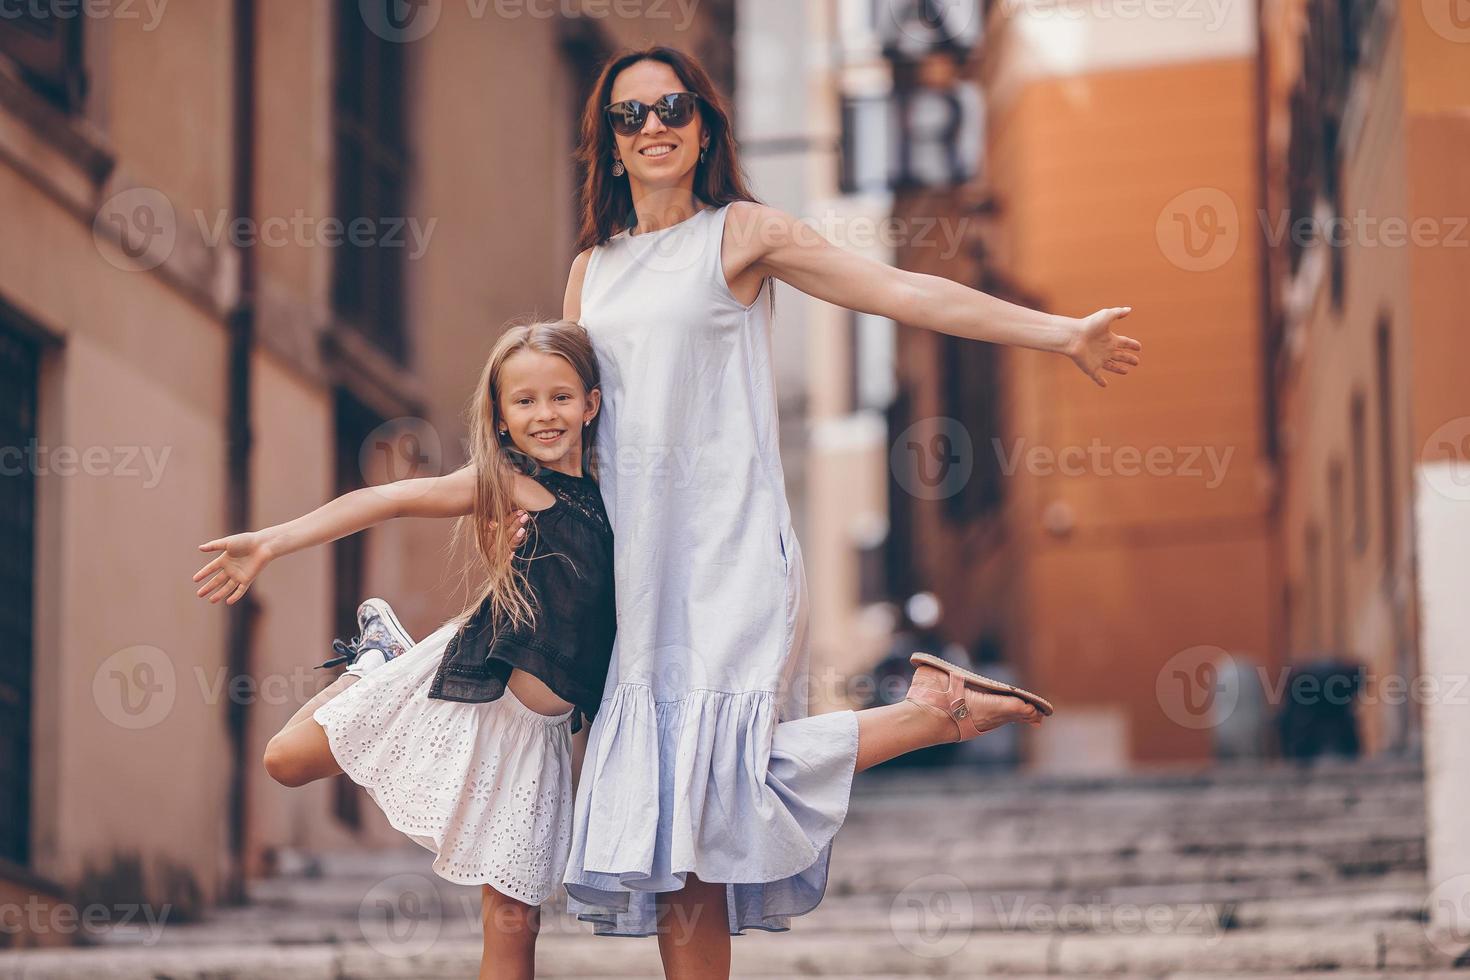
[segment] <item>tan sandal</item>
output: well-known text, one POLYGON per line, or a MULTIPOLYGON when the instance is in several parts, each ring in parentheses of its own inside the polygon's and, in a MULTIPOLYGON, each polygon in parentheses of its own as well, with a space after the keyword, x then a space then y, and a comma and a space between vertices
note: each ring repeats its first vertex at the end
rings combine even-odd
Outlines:
POLYGON ((928 653, 916 652, 910 656, 910 661, 916 668, 927 667, 941 671, 947 676, 944 688, 912 685, 906 699, 941 711, 954 722, 961 740, 984 733, 971 718, 964 692, 966 686, 990 693, 1014 697, 1033 706, 1045 716, 1053 715, 1054 707, 1049 701, 1029 691, 972 672, 928 653), (969 719, 968 730, 960 723, 969 719))

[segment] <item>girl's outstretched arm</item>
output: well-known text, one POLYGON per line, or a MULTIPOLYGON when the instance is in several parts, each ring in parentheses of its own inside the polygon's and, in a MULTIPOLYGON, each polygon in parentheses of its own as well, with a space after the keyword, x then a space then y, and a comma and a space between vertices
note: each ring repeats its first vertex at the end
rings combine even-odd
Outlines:
POLYGON ((223 598, 228 605, 237 602, 270 561, 293 552, 332 541, 400 516, 453 517, 472 513, 475 476, 469 465, 442 476, 402 480, 381 486, 361 488, 339 496, 307 514, 290 521, 260 530, 235 534, 199 545, 200 551, 221 553, 194 574, 193 581, 208 580, 195 593, 215 604, 223 598))
POLYGON ((945 278, 898 269, 836 246, 811 227, 779 209, 747 202, 732 204, 725 251, 727 275, 735 275, 753 267, 815 297, 852 310, 884 316, 903 323, 966 338, 1064 354, 1100 386, 1108 385, 1103 373, 1127 374, 1139 361, 1140 342, 1113 332, 1113 322, 1131 313, 1131 307, 1104 308, 1082 319, 1044 313, 1003 300, 945 278))

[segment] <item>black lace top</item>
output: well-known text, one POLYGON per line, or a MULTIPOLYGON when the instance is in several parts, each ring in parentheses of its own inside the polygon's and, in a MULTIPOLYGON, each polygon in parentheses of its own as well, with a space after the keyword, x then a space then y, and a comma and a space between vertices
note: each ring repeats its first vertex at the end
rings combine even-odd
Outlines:
POLYGON ((535 622, 531 629, 506 630, 496 637, 490 621, 490 602, 487 598, 448 642, 428 696, 444 700, 479 703, 498 700, 514 667, 540 678, 555 694, 575 705, 571 732, 581 729, 579 713, 589 720, 594 717, 603 693, 616 623, 613 584, 612 532, 597 483, 589 477, 575 477, 543 467, 530 475, 557 498, 549 507, 532 512, 525 537, 514 557, 526 575, 535 622))

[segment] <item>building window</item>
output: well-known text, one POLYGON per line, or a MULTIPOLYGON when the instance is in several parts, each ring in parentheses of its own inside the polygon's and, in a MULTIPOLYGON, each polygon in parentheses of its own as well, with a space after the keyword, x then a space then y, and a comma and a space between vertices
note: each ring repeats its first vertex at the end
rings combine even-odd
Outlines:
POLYGON ((1333 311, 1339 312, 1343 309, 1345 297, 1345 263, 1350 242, 1343 238, 1345 232, 1337 230, 1347 227, 1342 220, 1341 162, 1339 140, 1339 122, 1335 117, 1324 121, 1323 136, 1324 193, 1331 209, 1330 231, 1326 232, 1329 261, 1329 292, 1333 311))
POLYGON ((336 213, 349 232, 342 246, 334 251, 332 301, 335 314, 400 363, 408 361, 404 305, 405 253, 403 234, 391 235, 387 232, 406 219, 406 178, 408 165, 404 108, 404 62, 407 45, 386 40, 370 29, 354 5, 338 5, 336 19, 334 108, 336 213), (350 233, 354 221, 369 231, 354 244, 350 233))
POLYGON ((848 387, 847 410, 852 413, 865 410, 883 411, 895 397, 894 365, 896 356, 896 324, 886 317, 853 311, 849 315, 847 382, 848 387))
POLYGON ((1329 523, 1328 559, 1331 575, 1330 607, 1331 611, 1331 641, 1334 655, 1346 654, 1347 622, 1346 527, 1344 475, 1341 460, 1334 459, 1328 465, 1329 523))
POLYGON ((82 66, 82 16, 62 16, 58 8, 47 9, 48 5, 16 3, 8 6, 0 2, 0 53, 15 64, 30 87, 61 109, 71 111, 79 107, 85 92, 85 77, 82 66))
POLYGON ((1361 392, 1353 392, 1350 409, 1350 426, 1354 524, 1353 529, 1353 542, 1356 553, 1363 554, 1367 548, 1369 536, 1368 474, 1366 420, 1366 408, 1365 399, 1361 392))
POLYGON ((863 96, 844 96, 841 105, 841 145, 839 182, 842 192, 848 194, 884 192, 889 188, 889 176, 892 169, 889 104, 885 97, 863 96))
POLYGON ((984 144, 983 123, 984 104, 976 85, 961 76, 961 66, 952 54, 935 52, 916 64, 897 63, 893 66, 895 83, 893 112, 896 162, 890 183, 894 188, 955 186, 971 179, 980 171, 980 149, 984 144))
POLYGON ((1395 495, 1396 490, 1393 433, 1393 391, 1391 333, 1389 321, 1385 318, 1379 321, 1376 332, 1377 418, 1379 440, 1380 500, 1384 571, 1386 575, 1391 575, 1396 556, 1395 495))
POLYGON ((940 337, 941 374, 946 415, 958 421, 970 437, 974 460, 971 476, 960 491, 944 499, 946 518, 957 523, 972 521, 998 507, 1002 500, 1003 478, 1000 456, 995 450, 993 440, 1000 437, 998 385, 999 381, 998 348, 993 344, 946 335, 940 337))
MULTIPOLYGON (((33 602, 35 513, 35 480, 32 466, 13 466, 0 475, 0 627, 6 639, 0 646, 0 857, 25 867, 30 861, 31 747, 33 652, 33 602)), ((0 446, 27 447, 35 438, 40 353, 34 343, 11 327, 0 322, 0 446)))
POLYGON ((1321 533, 1319 526, 1311 521, 1305 528, 1304 553, 1306 579, 1305 584, 1307 612, 1306 634, 1310 644, 1309 652, 1315 654, 1323 651, 1323 606, 1322 597, 1323 587, 1321 533))
MULTIPOLYGON (((384 420, 344 390, 338 389, 335 396, 334 417, 335 441, 335 497, 367 486, 361 463, 361 446, 384 420)), ((348 640, 358 634, 356 609, 364 597, 365 565, 368 555, 369 532, 344 536, 332 543, 334 572, 332 622, 336 637, 348 640)), ((333 794, 333 811, 339 820, 356 830, 362 826, 361 792, 349 777, 340 774, 335 780, 333 794)))

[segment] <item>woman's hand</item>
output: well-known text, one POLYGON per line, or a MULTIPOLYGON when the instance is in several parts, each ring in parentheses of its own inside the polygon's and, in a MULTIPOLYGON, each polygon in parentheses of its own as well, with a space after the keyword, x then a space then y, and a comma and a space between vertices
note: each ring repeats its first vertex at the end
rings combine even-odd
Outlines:
POLYGON ((244 532, 199 545, 201 552, 220 551, 220 554, 194 574, 192 580, 196 582, 213 575, 195 594, 201 597, 208 597, 212 604, 224 598, 227 604, 234 604, 247 590, 273 556, 269 553, 264 536, 261 532, 244 532))
POLYGON ((1104 371, 1126 376, 1131 368, 1140 365, 1140 359, 1134 352, 1141 351, 1141 342, 1113 332, 1113 323, 1131 313, 1131 307, 1102 309, 1077 322, 1076 334, 1065 351, 1081 370, 1102 387, 1107 387, 1104 371))

